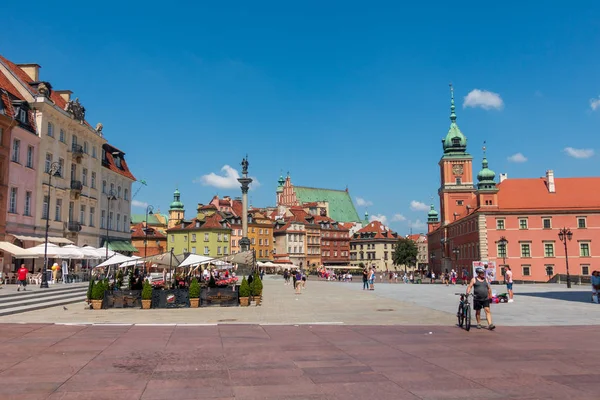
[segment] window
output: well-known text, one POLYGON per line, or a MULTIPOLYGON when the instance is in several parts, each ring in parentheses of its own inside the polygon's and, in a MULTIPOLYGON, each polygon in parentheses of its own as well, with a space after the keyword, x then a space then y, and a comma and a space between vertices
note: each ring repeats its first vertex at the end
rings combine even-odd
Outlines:
POLYGON ((61 221, 62 207, 62 199, 58 199, 56 200, 55 211, 55 221, 61 221))
POLYGON ((102 183, 102 193, 105 194, 107 193, 107 184, 106 180, 103 180, 102 183))
POLYGON ((589 275, 589 265, 581 265, 581 271, 582 275, 589 275))
POLYGON ((269 245, 269 239, 265 239, 265 245, 269 245))
POLYGON ((531 267, 528 265, 523 265, 522 268, 522 272, 523 276, 530 276, 531 274, 531 270, 530 272, 531 267))
POLYGON ((220 241, 218 242, 222 241, 222 235, 223 234, 219 233, 217 235, 217 241, 220 241))
POLYGON ((48 219, 49 203, 49 196, 44 196, 43 201, 42 219, 48 219))
POLYGON ((89 214, 89 225, 90 227, 94 227, 95 213, 95 207, 90 207, 89 214))
POLYGON ((174 234, 170 235, 170 240, 172 244, 174 241, 174 235, 172 235, 174 234))
POLYGON ((92 156, 93 158, 97 158, 97 151, 95 146, 93 146, 92 149, 92 156))
POLYGON ((586 218, 584 217, 578 217, 577 219, 578 229, 585 229, 586 227, 586 218))
POLYGON ((265 250, 265 257, 268 257, 269 255, 269 250, 265 250))
POLYGON ((263 245, 263 239, 261 238, 259 238, 259 245, 263 245))
POLYGON ((503 243, 498 243, 497 246, 497 253, 499 258, 506 258, 507 256, 507 245, 503 243))
POLYGON ((528 222, 526 218, 520 218, 519 221, 519 229, 528 229, 528 222))
POLYGON ((72 148, 74 148, 77 144, 77 138, 74 134, 72 137, 72 148))
POLYGON ((269 229, 265 229, 265 231, 264 231, 267 236, 269 233, 269 229))
POLYGON ((26 191, 25 201, 24 214, 26 216, 31 216, 31 206, 32 192, 30 191, 26 191))
POLYGON ((18 163, 20 159, 20 140, 16 139, 14 139, 13 142, 13 151, 11 160, 14 162, 18 163))
POLYGON ((457 177, 455 181, 456 183, 456 185, 461 185, 462 183, 462 179, 458 177, 457 177))
POLYGON ((123 232, 127 232, 128 230, 128 226, 129 220, 128 222, 128 217, 127 215, 123 215, 123 232))
POLYGON ((128 190, 126 187, 124 190, 124 200, 129 200, 129 199, 128 196, 129 198, 128 190))
POLYGON ((505 228, 505 220, 503 219, 498 219, 496 220, 497 230, 504 230, 505 228))
POLYGON ((20 109, 19 110, 19 119, 23 124, 27 124, 28 122, 28 114, 26 109, 22 108, 20 109))
POLYGON ((252 238, 251 240, 251 244, 254 245, 255 245, 255 238, 252 238))
POLYGON ((117 191, 117 198, 121 198, 122 190, 121 186, 118 186, 117 191))
POLYGON ((546 273, 549 277, 550 276, 554 275, 554 265, 546 265, 545 267, 546 273))
POLYGON ((551 223, 551 219, 549 218, 543 218, 543 228, 546 229, 550 229, 552 228, 551 223))
POLYGON ((115 191, 114 183, 111 183, 110 186, 110 191, 111 195, 113 195, 115 191))
POLYGON ((263 257, 263 250, 259 250, 259 257, 263 257))
POLYGON ((209 241, 209 233, 205 233, 204 236, 204 241, 207 242, 209 241))
POLYGON ((188 236, 186 235, 183 236, 183 241, 186 242, 188 241, 188 236))
POLYGON ((63 177, 64 165, 64 160, 63 158, 59 158, 59 162, 58 175, 61 177, 63 177))
POLYGON ((192 247, 191 249, 191 253, 194 254, 196 254, 196 247, 192 247))
POLYGON ((210 247, 206 246, 204 248, 204 255, 209 255, 209 248, 210 247))
POLYGON ((10 191, 10 195, 9 208, 8 212, 11 213, 16 213, 17 211, 17 188, 12 187, 10 191))
POLYGON ((48 122, 47 127, 47 135, 51 137, 54 137, 54 127, 52 123, 50 122, 48 122))
POLYGON ((88 142, 84 142, 83 147, 83 152, 86 154, 88 154, 88 142))
POLYGON ((33 162, 34 150, 33 146, 28 146, 27 150, 27 154, 26 165, 28 168, 33 168, 33 162))
POLYGON ((113 213, 111 210, 108 214, 108 229, 111 230, 113 229, 113 222, 112 224, 113 218, 113 213))
POLYGON ((103 211, 102 209, 101 214, 100 228, 104 229, 105 227, 105 217, 106 213, 104 209, 103 211))
POLYGON ((82 184, 83 186, 87 186, 87 182, 88 170, 87 168, 83 168, 82 173, 82 184))
POLYGON ((588 243, 581 243, 579 244, 580 248, 580 256, 583 257, 589 257, 590 255, 590 244, 588 243))
POLYGON ((217 249, 217 255, 221 255, 222 254, 221 250, 221 246, 218 246, 217 249))
POLYGON ((463 200, 456 200, 456 205, 461 206, 465 203, 464 202, 463 200))
POLYGON ((236 246, 236 241, 234 240, 231 241, 231 246, 234 247, 236 246))
POLYGON ((85 225, 86 207, 85 205, 80 205, 80 223, 81 225, 85 225))
POLYGON ((63 129, 60 129, 59 136, 59 138, 60 142, 65 143, 66 143, 65 137, 65 133, 63 129))
POLYGON ((72 163, 71 166, 71 173, 70 171, 71 180, 77 180, 77 168, 75 163, 72 163))
POLYGON ((226 255, 228 254, 228 246, 224 246, 223 249, 223 254, 226 255))
POLYGON ((531 257, 530 246, 530 244, 528 243, 521 243, 521 257, 523 258, 527 258, 531 257))
POLYGON ((554 257, 554 243, 544 243, 544 250, 545 248, 544 256, 547 257, 554 257))
POLYGON ((91 175, 91 188, 95 188, 96 186, 96 172, 92 172, 91 175))

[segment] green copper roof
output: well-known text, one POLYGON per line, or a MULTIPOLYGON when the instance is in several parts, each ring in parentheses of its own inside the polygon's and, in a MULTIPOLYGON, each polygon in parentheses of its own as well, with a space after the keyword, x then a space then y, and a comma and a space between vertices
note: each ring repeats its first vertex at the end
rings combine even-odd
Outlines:
MULTIPOLYGON (((144 214, 132 214, 131 217, 131 222, 132 224, 145 223, 146 221, 146 215, 144 214)), ((154 214, 149 214, 148 217, 148 225, 161 225, 160 221, 158 220, 154 214)))
POLYGON ((496 189, 495 176, 495 172, 488 168, 488 162, 485 153, 486 149, 484 145, 483 151, 484 149, 484 156, 482 162, 482 170, 478 173, 477 177, 478 181, 478 187, 481 191, 481 189, 496 189))
POLYGON ((363 221, 362 222, 362 226, 365 227, 370 223, 369 218, 369 216, 368 211, 365 211, 365 217, 363 221))
POLYGON ((321 201, 329 203, 329 217, 339 222, 360 222, 359 216, 355 208, 351 198, 348 192, 343 190, 319 189, 315 188, 294 186, 294 190, 300 203, 318 202, 321 201))
POLYGON ((461 131, 456 122, 457 117, 456 116, 453 90, 452 85, 450 85, 451 91, 451 112, 450 116, 451 124, 448 132, 446 136, 442 141, 444 153, 444 157, 460 156, 467 155, 466 151, 467 145, 467 139, 461 131))
POLYGON ((184 206, 182 202, 180 200, 180 193, 178 189, 176 189, 174 193, 174 200, 170 205, 170 210, 184 210, 184 206))
POLYGON ((283 176, 281 174, 278 180, 278 183, 277 192, 281 192, 283 191, 283 187, 285 183, 285 180, 283 176))
POLYGON ((431 204, 430 209, 430 210, 428 213, 428 222, 430 223, 434 222, 438 222, 438 213, 435 209, 433 204, 431 204))

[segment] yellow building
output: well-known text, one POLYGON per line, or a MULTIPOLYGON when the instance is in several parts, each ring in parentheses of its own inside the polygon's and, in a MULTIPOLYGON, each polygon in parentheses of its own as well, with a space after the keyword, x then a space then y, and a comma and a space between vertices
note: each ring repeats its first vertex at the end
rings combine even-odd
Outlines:
POLYGON ((248 214, 248 237, 250 240, 251 244, 250 248, 255 250, 256 258, 259 261, 272 261, 273 259, 272 251, 273 247, 273 222, 264 214, 258 211, 250 211, 248 214))

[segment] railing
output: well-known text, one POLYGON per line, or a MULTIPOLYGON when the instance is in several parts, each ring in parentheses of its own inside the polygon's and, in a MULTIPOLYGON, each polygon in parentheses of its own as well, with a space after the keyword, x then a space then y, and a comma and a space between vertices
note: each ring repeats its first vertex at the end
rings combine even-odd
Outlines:
POLYGON ((78 222, 74 221, 70 221, 69 223, 68 221, 68 230, 71 232, 77 232, 81 231, 81 224, 78 222))
POLYGON ((81 181, 77 180, 71 180, 71 182, 70 186, 71 190, 77 191, 81 191, 83 186, 81 181))
POLYGON ((84 153, 82 145, 74 144, 72 144, 71 149, 71 151, 75 157, 82 157, 84 153))

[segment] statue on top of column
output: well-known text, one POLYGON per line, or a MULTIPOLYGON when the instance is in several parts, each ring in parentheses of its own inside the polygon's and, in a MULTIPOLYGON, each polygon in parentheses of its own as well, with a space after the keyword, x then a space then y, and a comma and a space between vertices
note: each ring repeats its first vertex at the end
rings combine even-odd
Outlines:
POLYGON ((248 173, 248 168, 249 164, 248 160, 248 156, 246 154, 246 157, 242 160, 241 164, 242 168, 242 173, 245 177, 248 173))

